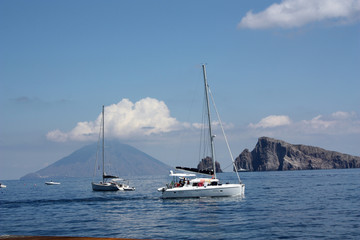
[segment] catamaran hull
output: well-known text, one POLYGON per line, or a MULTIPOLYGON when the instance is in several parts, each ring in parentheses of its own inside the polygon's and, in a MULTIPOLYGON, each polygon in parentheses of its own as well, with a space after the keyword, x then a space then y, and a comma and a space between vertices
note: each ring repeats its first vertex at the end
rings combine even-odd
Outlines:
POLYGON ((172 188, 170 189, 162 189, 162 198, 166 199, 177 198, 189 198, 212 197, 228 197, 233 196, 244 195, 245 191, 245 185, 243 184, 222 184, 224 185, 215 186, 193 187, 172 188))
POLYGON ((111 183, 92 183, 92 187, 93 191, 116 191, 120 190, 119 186, 117 184, 111 183))

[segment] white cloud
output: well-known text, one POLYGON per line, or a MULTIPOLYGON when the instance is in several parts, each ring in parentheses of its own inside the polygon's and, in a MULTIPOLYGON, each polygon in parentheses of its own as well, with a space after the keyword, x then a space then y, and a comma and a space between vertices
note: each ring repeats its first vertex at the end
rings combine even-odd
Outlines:
POLYGON ((313 133, 330 134, 334 135, 355 134, 360 134, 360 121, 355 112, 347 112, 339 111, 331 114, 330 116, 326 117, 319 115, 310 120, 304 120, 299 123, 299 128, 306 132, 313 133))
POLYGON ((256 129, 258 134, 262 134, 281 135, 285 133, 292 135, 311 135, 316 134, 335 135, 358 134, 360 133, 360 120, 355 112, 350 112, 338 111, 326 116, 318 115, 313 118, 309 120, 291 121, 288 116, 280 115, 273 115, 266 117, 262 119, 256 124, 251 123, 247 126, 251 129, 256 129))
POLYGON ((322 115, 319 115, 310 120, 303 120, 302 123, 306 126, 311 128, 312 129, 317 130, 322 129, 326 129, 330 127, 335 125, 336 123, 336 121, 332 120, 325 120, 321 119, 322 117, 322 115))
POLYGON ((251 11, 247 12, 246 16, 242 18, 241 22, 238 25, 239 28, 262 29, 277 27, 284 28, 300 27, 310 23, 328 20, 344 23, 351 22, 358 20, 360 15, 360 0, 284 0, 280 3, 275 3, 273 4, 263 11, 258 13, 254 13, 251 11))
POLYGON ((290 125, 291 121, 289 117, 288 116, 280 115, 271 115, 262 119, 256 124, 251 123, 250 122, 249 127, 254 128, 270 128, 282 126, 290 125))
POLYGON ((61 131, 57 129, 58 130, 54 130, 50 132, 46 135, 49 140, 61 142, 65 142, 68 138, 67 134, 62 132, 61 131))
MULTIPOLYGON (((164 102, 153 98, 144 98, 133 104, 129 99, 124 99, 118 103, 105 107, 105 133, 108 138, 117 138, 121 139, 128 138, 146 136, 153 134, 158 134, 178 130, 182 125, 174 118, 170 116, 170 111, 164 102)), ((69 132, 63 132, 57 129, 52 131, 47 134, 48 140, 63 142, 70 140, 79 141, 96 140, 99 133, 101 121, 101 115, 100 113, 95 121, 83 122, 78 122, 76 126, 69 132)))
POLYGON ((331 116, 336 119, 348 119, 354 117, 356 115, 355 112, 349 112, 351 113, 347 112, 340 111, 333 113, 331 116))
MULTIPOLYGON (((208 124, 200 123, 192 123, 191 126, 192 127, 196 129, 201 129, 208 128, 208 124)), ((212 122, 212 129, 221 129, 221 126, 219 121, 217 120, 213 121, 212 122)), ((226 129, 230 129, 234 128, 234 124, 230 123, 227 123, 221 122, 223 128, 226 129)))

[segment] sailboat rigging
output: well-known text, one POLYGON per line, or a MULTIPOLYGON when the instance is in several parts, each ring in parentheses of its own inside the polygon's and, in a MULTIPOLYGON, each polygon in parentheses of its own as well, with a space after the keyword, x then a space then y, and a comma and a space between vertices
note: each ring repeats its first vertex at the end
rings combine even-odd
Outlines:
MULTIPOLYGON (((127 191, 133 191, 136 189, 132 187, 131 187, 124 183, 120 182, 122 179, 118 178, 118 176, 106 174, 105 169, 105 153, 104 149, 105 141, 105 131, 104 127, 105 127, 104 121, 105 123, 104 116, 104 106, 102 106, 102 119, 100 133, 101 133, 102 145, 102 181, 98 183, 92 182, 92 187, 93 191, 116 191, 120 190, 127 191)), ((95 165, 96 167, 96 162, 95 165)))
MULTIPOLYGON (((209 178, 190 178, 197 176, 195 174, 177 173, 170 172, 170 174, 174 179, 171 184, 168 184, 164 187, 159 188, 158 191, 162 193, 162 198, 180 198, 203 197, 223 197, 240 195, 244 195, 245 189, 245 185, 241 181, 237 171, 236 172, 239 182, 236 184, 222 184, 217 177, 216 172, 216 166, 214 142, 214 136, 212 132, 210 108, 210 91, 207 80, 205 65, 202 65, 205 91, 206 108, 209 132, 208 138, 210 139, 210 144, 212 164, 212 170, 199 170, 195 168, 180 167, 176 167, 176 169, 210 175, 213 177, 209 178)), ((236 168, 230 149, 216 106, 214 105, 223 134, 231 157, 234 168, 236 168)), ((214 104, 213 98, 212 101, 214 104)))

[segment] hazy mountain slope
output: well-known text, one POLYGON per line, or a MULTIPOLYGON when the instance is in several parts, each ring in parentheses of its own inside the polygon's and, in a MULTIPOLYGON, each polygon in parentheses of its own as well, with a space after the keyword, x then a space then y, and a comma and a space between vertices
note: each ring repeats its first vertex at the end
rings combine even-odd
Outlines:
MULTIPOLYGON (((167 174, 171 168, 171 167, 135 148, 129 145, 120 143, 116 141, 110 141, 105 143, 105 154, 106 164, 105 169, 108 174, 115 174, 120 176, 149 175, 167 174)), ((69 155, 42 169, 34 173, 28 174, 22 178, 57 177, 92 177, 96 168, 96 173, 101 175, 101 150, 99 153, 99 158, 95 168, 95 166, 97 147, 97 142, 83 147, 75 151, 69 155)))

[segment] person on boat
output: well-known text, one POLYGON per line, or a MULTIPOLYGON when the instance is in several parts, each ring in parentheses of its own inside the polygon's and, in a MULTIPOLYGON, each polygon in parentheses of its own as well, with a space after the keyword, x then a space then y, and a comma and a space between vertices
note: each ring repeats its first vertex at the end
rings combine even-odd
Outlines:
POLYGON ((185 177, 181 179, 180 182, 180 187, 183 187, 184 186, 186 181, 185 178, 185 177))

